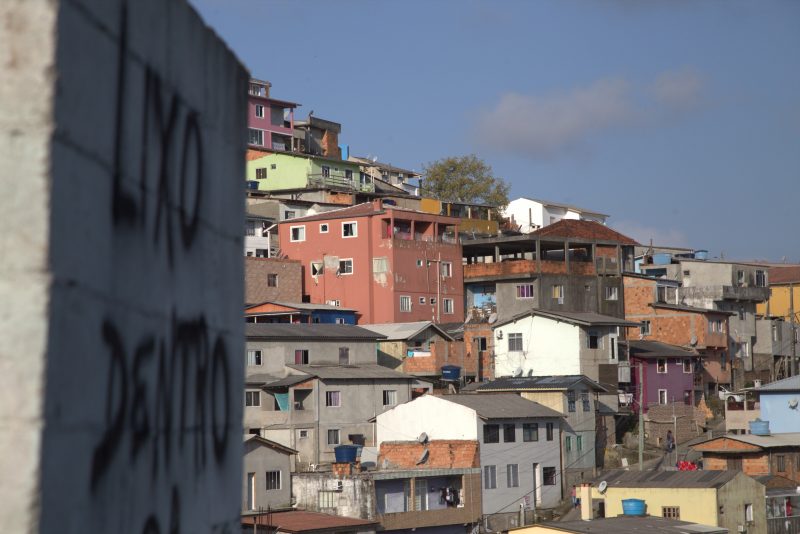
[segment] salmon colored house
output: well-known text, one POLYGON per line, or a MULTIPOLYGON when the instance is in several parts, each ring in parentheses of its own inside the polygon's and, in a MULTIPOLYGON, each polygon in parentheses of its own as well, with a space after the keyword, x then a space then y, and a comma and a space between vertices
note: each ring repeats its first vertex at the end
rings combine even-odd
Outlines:
POLYGON ((281 250, 287 257, 302 261, 305 293, 310 302, 339 306, 356 310, 358 324, 427 321, 438 323, 464 322, 462 250, 457 237, 459 219, 391 206, 376 200, 372 202, 310 216, 283 221, 279 226, 281 250))

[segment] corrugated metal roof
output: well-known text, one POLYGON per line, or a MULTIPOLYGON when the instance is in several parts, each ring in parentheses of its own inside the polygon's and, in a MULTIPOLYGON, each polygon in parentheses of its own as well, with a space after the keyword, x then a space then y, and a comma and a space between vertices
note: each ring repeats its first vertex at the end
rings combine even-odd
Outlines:
MULTIPOLYGON (((566 521, 547 523, 542 523, 541 526, 569 533, 627 534, 655 533, 660 534, 727 534, 729 529, 719 527, 649 516, 620 516, 611 518, 595 519, 588 521, 566 521)), ((508 532, 514 532, 520 529, 512 529, 508 532)), ((522 529, 530 527, 519 527, 522 529)))
POLYGON ((736 470, 712 471, 641 471, 611 470, 600 474, 593 482, 594 486, 605 480, 609 487, 630 488, 720 488, 741 472, 736 470))
POLYGON ((478 391, 531 391, 554 390, 565 390, 573 386, 580 384, 584 384, 597 391, 605 392, 609 391, 598 383, 583 375, 565 375, 563 376, 536 376, 514 377, 502 377, 489 382, 478 385, 475 389, 478 391))
POLYGON ((494 328, 513 322, 531 315, 539 316, 583 326, 625 326, 638 327, 641 323, 628 321, 620 318, 591 312, 560 312, 532 309, 516 315, 510 318, 495 324, 494 328))
POLYGON ((354 309, 346 308, 325 304, 306 303, 298 302, 268 301, 264 301, 256 304, 251 304, 246 307, 245 312, 249 309, 267 304, 277 305, 292 308, 299 310, 303 310, 318 311, 318 310, 329 311, 356 312, 354 309))
POLYGON ((694 350, 657 341, 639 340, 629 340, 627 341, 620 341, 619 344, 624 347, 627 346, 629 351, 629 356, 641 358, 676 357, 688 357, 697 356, 698 353, 694 350))
POLYGON ((286 366, 323 380, 330 379, 403 379, 411 381, 418 380, 419 377, 408 375, 380 365, 374 364, 367 364, 363 365, 349 365, 345 366, 331 365, 288 365, 286 366))
POLYGON ((562 414, 536 402, 525 399, 516 394, 508 393, 498 393, 494 394, 474 394, 444 395, 439 398, 473 409, 483 419, 536 418, 546 417, 551 418, 562 418, 562 414))
POLYGON ((277 323, 245 323, 245 334, 248 339, 256 338, 269 339, 316 339, 320 340, 329 339, 371 340, 385 339, 382 335, 367 329, 352 325, 330 324, 299 324, 277 323))
POLYGON ((703 447, 698 449, 704 452, 724 452, 733 454, 742 452, 741 451, 726 449, 714 449, 714 442, 728 439, 757 446, 763 448, 793 447, 800 448, 800 431, 793 433, 778 433, 766 435, 746 434, 728 434, 699 443, 695 444, 695 447, 703 447))
POLYGON ((543 238, 549 237, 570 238, 579 238, 592 240, 616 242, 623 245, 636 245, 640 244, 631 238, 620 233, 598 222, 568 219, 563 219, 553 224, 548 225, 528 235, 543 238))
POLYGON ((432 328, 436 331, 443 337, 449 340, 454 340, 449 334, 430 321, 419 321, 415 322, 397 323, 375 324, 368 324, 362 325, 364 328, 385 336, 387 340, 405 340, 413 338, 428 328, 432 328))
POLYGON ((770 383, 755 389, 755 391, 762 392, 796 391, 800 393, 800 375, 796 375, 791 377, 770 383))

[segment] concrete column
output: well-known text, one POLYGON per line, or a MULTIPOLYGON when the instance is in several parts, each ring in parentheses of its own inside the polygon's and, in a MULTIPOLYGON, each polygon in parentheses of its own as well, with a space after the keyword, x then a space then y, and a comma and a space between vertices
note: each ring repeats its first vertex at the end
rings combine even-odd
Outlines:
POLYGON ((578 489, 578 495, 580 499, 581 519, 585 521, 589 521, 593 519, 592 496, 592 485, 588 483, 582 483, 578 489))

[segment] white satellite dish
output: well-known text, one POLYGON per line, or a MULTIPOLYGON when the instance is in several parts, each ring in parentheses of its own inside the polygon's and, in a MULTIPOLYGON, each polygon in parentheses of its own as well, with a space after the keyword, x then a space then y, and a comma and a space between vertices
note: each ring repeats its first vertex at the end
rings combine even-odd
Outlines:
POLYGON ((692 336, 690 340, 690 345, 692 346, 696 346, 698 342, 698 341, 697 337, 693 336, 692 336))
POLYGON ((417 437, 418 442, 423 444, 427 443, 429 438, 427 434, 428 433, 423 432, 417 437))
POLYGON ((513 377, 518 377, 522 376, 523 372, 523 368, 519 367, 515 369, 513 377))
POLYGON ((533 370, 531 369, 529 369, 527 373, 528 378, 533 376, 533 370))
POLYGON ((798 400, 797 398, 793 398, 788 401, 788 404, 791 409, 796 409, 798 405, 798 400))
POLYGON ((604 480, 605 481, 601 481, 598 486, 598 491, 602 494, 604 494, 606 490, 608 485, 606 481, 604 480))
POLYGON ((497 320, 497 313, 491 313, 488 318, 487 320, 488 324, 492 324, 496 322, 497 320))
POLYGON ((426 450, 424 450, 421 456, 417 462, 417 466, 426 462, 429 456, 429 452, 426 448, 426 450))

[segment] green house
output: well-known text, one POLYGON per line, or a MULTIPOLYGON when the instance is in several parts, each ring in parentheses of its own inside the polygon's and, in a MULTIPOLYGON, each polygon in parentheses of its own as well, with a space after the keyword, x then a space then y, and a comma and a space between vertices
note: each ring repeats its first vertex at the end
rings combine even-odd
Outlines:
POLYGON ((362 192, 374 192, 375 186, 368 174, 361 173, 359 164, 357 163, 311 155, 287 152, 264 152, 262 157, 254 157, 251 150, 247 167, 246 179, 250 188, 262 191, 272 191, 292 189, 320 188, 362 192))

